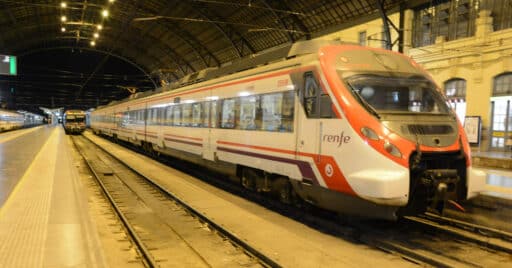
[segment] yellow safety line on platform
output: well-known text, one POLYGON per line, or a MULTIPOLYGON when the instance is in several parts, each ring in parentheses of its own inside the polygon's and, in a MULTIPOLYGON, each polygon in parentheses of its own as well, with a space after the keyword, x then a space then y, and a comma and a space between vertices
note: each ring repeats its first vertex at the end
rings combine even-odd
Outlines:
POLYGON ((56 155, 52 156, 46 155, 58 141, 58 135, 59 131, 55 128, 34 159, 18 182, 0 210, 0 224, 3 230, 0 233, 0 266, 15 267, 39 267, 42 265, 44 256, 44 247, 47 236, 46 230, 48 221, 49 212, 49 208, 51 201, 51 187, 57 162, 56 155), (41 169, 46 174, 37 174, 37 168, 41 169), (44 176, 50 176, 49 181, 44 176))
POLYGON ((55 129, 51 131, 53 132, 49 137, 36 156, 27 169, 14 188, 4 203, 4 204, 0 209, 0 219, 2 219, 4 211, 5 211, 7 207, 9 207, 13 196, 18 192, 22 185, 24 185, 26 176, 31 173, 32 170, 35 163, 37 163, 37 160, 45 150, 48 144, 56 132, 56 129, 55 129))

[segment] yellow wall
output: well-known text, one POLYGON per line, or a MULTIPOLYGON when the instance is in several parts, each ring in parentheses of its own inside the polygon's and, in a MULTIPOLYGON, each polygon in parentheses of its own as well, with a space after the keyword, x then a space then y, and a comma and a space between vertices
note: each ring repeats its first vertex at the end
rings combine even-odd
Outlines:
MULTIPOLYGON (((331 40, 338 39, 345 42, 355 43, 359 43, 359 33, 366 30, 367 41, 366 45, 373 47, 382 47, 383 32, 382 29, 382 21, 379 17, 379 19, 374 20, 333 33, 326 35, 321 37, 321 39, 327 39, 331 40)), ((399 22, 399 14, 398 13, 390 15, 390 19, 398 28, 399 22)), ((392 30, 391 35, 392 43, 398 36, 397 31, 392 30)), ((396 46, 392 50, 398 50, 396 46)))

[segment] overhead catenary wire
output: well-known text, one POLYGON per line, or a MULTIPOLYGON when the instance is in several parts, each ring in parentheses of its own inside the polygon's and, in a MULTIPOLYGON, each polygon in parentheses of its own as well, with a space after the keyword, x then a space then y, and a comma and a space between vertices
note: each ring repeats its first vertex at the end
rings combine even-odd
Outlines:
POLYGON ((304 34, 308 34, 307 32, 299 30, 289 29, 285 29, 273 27, 263 26, 254 24, 234 22, 222 21, 216 20, 202 19, 187 17, 168 16, 154 15, 148 15, 148 17, 142 17, 134 18, 132 22, 141 22, 157 20, 169 20, 184 21, 200 23, 210 23, 223 24, 230 25, 241 26, 249 28, 249 31, 276 31, 296 33, 304 34))

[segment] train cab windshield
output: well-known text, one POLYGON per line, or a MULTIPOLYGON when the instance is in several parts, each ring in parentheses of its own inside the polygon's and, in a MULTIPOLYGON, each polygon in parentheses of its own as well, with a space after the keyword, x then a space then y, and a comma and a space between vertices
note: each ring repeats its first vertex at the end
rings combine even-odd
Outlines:
POLYGON ((78 123, 85 122, 85 116, 83 115, 67 115, 66 118, 66 122, 69 123, 78 123))
POLYGON ((362 74, 358 74, 345 78, 353 94, 360 103, 370 112, 378 117, 379 114, 412 113, 423 113, 444 115, 450 113, 450 109, 442 96, 436 89, 435 85, 426 78, 417 76, 411 77, 387 77, 378 75, 362 74))

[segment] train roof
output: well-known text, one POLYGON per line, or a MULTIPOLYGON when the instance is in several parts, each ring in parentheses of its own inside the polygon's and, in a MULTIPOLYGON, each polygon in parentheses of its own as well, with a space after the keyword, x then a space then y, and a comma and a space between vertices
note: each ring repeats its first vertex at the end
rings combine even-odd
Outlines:
POLYGON ((336 40, 324 40, 319 39, 315 40, 300 41, 292 44, 288 44, 267 50, 226 64, 220 67, 207 68, 195 73, 190 74, 167 86, 152 90, 134 94, 125 99, 111 102, 108 104, 96 108, 102 108, 132 100, 139 99, 160 93, 165 91, 176 90, 191 85, 236 73, 262 66, 272 63, 285 61, 294 58, 305 55, 309 55, 318 52, 321 47, 329 45, 354 44, 343 42, 336 40))
POLYGON ((187 75, 170 85, 171 90, 172 89, 180 88, 185 86, 231 74, 254 68, 271 63, 282 61, 299 56, 318 52, 321 47, 328 45, 338 45, 342 43, 340 41, 324 40, 310 40, 306 41, 301 41, 267 50, 257 54, 231 62, 219 68, 210 68, 204 69, 198 72, 187 75))
POLYGON ((16 111, 12 110, 8 110, 6 109, 0 108, 0 113, 4 115, 16 115, 23 116, 22 114, 16 111))

